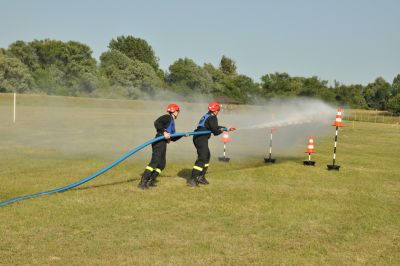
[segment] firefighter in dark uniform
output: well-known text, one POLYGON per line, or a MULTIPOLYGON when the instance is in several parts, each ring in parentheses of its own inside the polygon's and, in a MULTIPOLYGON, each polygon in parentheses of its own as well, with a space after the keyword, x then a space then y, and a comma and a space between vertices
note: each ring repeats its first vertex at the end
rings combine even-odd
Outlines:
MULTIPOLYGON (((197 150, 197 154, 198 156, 192 171, 191 177, 187 181, 187 186, 195 187, 199 184, 207 185, 209 183, 205 177, 209 165, 211 154, 208 145, 208 141, 211 135, 212 134, 205 134, 203 135, 194 135, 193 142, 197 150)), ((220 110, 220 106, 217 102, 213 102, 208 105, 209 112, 202 116, 195 131, 210 131, 215 136, 219 135, 224 131, 232 131, 236 128, 227 128, 223 126, 219 126, 217 116, 220 110)))
POLYGON ((177 104, 169 104, 167 108, 168 114, 159 117, 154 123, 155 128, 157 132, 156 137, 163 136, 166 138, 152 144, 152 157, 150 162, 146 168, 143 174, 140 182, 138 186, 143 189, 147 189, 151 186, 156 186, 157 177, 166 166, 166 155, 167 145, 171 140, 176 141, 182 137, 170 137, 170 134, 175 134, 175 124, 174 120, 177 119, 180 109, 177 104))

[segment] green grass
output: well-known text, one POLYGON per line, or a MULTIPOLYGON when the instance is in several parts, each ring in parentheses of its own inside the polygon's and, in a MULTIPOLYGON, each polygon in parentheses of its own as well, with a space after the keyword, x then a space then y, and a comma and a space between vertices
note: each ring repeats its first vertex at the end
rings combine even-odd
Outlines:
POLYGON ((400 123, 400 115, 396 115, 392 113, 386 111, 370 110, 362 110, 354 109, 352 110, 344 110, 344 120, 351 121, 377 123, 396 124, 398 127, 400 123))
MULTIPOLYGON (((266 165, 259 159, 236 160, 231 153, 232 161, 229 165, 218 162, 214 151, 208 177, 211 185, 197 189, 186 188, 184 177, 188 175, 192 166, 191 160, 181 162, 171 161, 162 175, 158 187, 147 191, 141 191, 135 186, 148 158, 130 159, 112 170, 81 187, 63 193, 22 201, 0 208, 1 233, 0 246, 0 265, 248 265, 344 265, 399 265, 400 258, 400 130, 394 125, 355 122, 355 126, 344 127, 339 134, 337 162, 341 167, 340 172, 329 172, 325 168, 331 161, 334 137, 318 140, 317 153, 313 158, 317 163, 317 167, 306 167, 301 164, 305 154, 289 158, 278 157, 278 164, 266 165)), ((42 139, 38 144, 31 139, 46 134, 43 129, 37 129, 34 122, 43 102, 34 97, 25 96, 23 105, 33 121, 24 120, 18 125, 24 130, 14 131, 6 113, 8 106, 6 96, 0 96, 0 131, 2 135, 0 141, 0 201, 24 194, 42 191, 74 182, 107 165, 114 156, 93 156, 88 153, 76 153, 71 149, 56 149, 42 139), (23 137, 29 131, 33 138, 23 137)), ((94 117, 111 108, 95 99, 65 99, 64 107, 94 117)), ((114 104, 112 111, 123 113, 133 107, 132 101, 114 104)), ((52 115, 56 116, 57 104, 53 102, 52 115)), ((100 125, 97 129, 106 134, 106 130, 100 125)), ((94 140, 102 140, 100 134, 94 136, 94 140)), ((67 140, 80 140, 78 135, 67 140)), ((103 123, 115 123, 112 118, 103 123)), ((98 150, 109 149, 108 144, 98 150)), ((79 120, 80 127, 86 123, 79 120)), ((138 139, 139 144, 147 139, 138 139)), ((50 127, 56 133, 57 127, 50 127)))

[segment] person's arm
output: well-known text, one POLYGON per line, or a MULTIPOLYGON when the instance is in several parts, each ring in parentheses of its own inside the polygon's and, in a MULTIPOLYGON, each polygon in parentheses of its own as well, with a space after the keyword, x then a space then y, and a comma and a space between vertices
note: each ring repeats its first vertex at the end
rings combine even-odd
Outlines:
POLYGON ((154 125, 156 129, 158 135, 163 135, 167 128, 169 124, 171 118, 168 114, 166 115, 161 116, 156 120, 154 121, 154 125))
POLYGON ((220 135, 224 130, 226 128, 223 126, 218 125, 218 120, 216 116, 210 116, 208 120, 207 121, 209 130, 210 129, 214 136, 220 135))
POLYGON ((184 136, 179 136, 177 137, 171 137, 171 140, 174 142, 178 140, 184 136))

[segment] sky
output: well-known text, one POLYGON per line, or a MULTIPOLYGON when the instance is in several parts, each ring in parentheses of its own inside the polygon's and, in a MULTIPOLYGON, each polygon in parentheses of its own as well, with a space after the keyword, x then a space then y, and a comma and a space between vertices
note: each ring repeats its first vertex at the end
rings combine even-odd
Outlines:
POLYGON ((282 0, 278 1, 260 0, 168 0, 149 0, 143 1, 129 0, 63 0, 0 0, 0 48, 6 48, 17 40, 29 41, 48 38, 66 41, 72 40, 81 42, 90 46, 97 61, 103 52, 107 51, 110 40, 122 35, 129 35, 146 40, 152 47, 159 59, 160 67, 165 70, 178 59, 188 57, 201 66, 206 62, 218 66, 222 55, 227 56, 235 61, 238 73, 246 75, 258 82, 263 75, 276 72, 285 72, 292 76, 316 76, 333 84, 334 80, 347 84, 369 84, 379 76, 391 83, 396 75, 400 73, 400 0, 282 0))

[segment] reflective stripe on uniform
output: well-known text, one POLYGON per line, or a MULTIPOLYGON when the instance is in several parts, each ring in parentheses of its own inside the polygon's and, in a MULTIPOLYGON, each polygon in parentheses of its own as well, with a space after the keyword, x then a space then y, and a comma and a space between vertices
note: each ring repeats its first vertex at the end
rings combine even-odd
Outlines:
POLYGON ((159 173, 163 172, 162 171, 161 169, 157 168, 155 168, 155 171, 159 173))
POLYGON ((210 164, 205 164, 204 167, 208 167, 209 165, 210 164))
POLYGON ((154 168, 150 167, 151 166, 147 166, 146 169, 146 170, 153 171, 154 171, 154 168))
POLYGON ((199 171, 203 171, 203 168, 196 166, 195 166, 192 168, 199 171))

